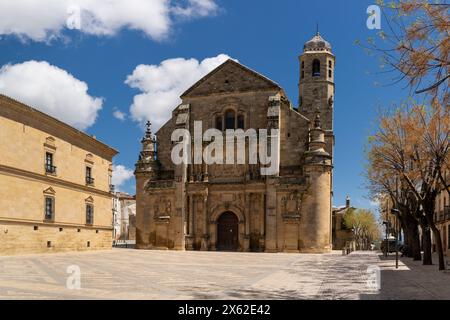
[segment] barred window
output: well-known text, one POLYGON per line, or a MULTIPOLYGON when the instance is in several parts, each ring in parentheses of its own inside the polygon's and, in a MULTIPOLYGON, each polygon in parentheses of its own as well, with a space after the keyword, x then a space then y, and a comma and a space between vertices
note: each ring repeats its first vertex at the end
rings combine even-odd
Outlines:
POLYGON ((54 214, 54 199, 51 197, 45 197, 45 220, 53 220, 54 214))
POLYGON ((86 207, 86 224, 93 224, 93 217, 94 209, 92 204, 87 204, 86 207))
POLYGON ((94 178, 92 176, 92 168, 88 166, 86 166, 86 173, 85 171, 86 177, 85 176, 86 182, 86 184, 89 185, 93 185, 94 183, 94 178))

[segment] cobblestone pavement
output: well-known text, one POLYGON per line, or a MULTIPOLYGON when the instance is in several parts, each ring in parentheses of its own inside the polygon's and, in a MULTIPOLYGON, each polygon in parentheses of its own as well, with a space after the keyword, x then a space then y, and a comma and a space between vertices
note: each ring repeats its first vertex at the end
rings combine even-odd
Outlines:
POLYGON ((343 256, 338 252, 322 255, 203 252, 141 251, 130 249, 114 249, 110 251, 0 257, 0 299, 7 299, 269 299, 450 299, 450 273, 437 272, 437 266, 423 267, 418 264, 409 265, 402 263, 400 270, 395 270, 393 260, 381 260, 376 253, 369 252, 343 256), (81 290, 70 290, 65 286, 68 277, 67 268, 72 265, 79 266, 81 273, 81 290), (381 290, 377 291, 368 286, 368 274, 366 269, 370 266, 381 266, 381 290))

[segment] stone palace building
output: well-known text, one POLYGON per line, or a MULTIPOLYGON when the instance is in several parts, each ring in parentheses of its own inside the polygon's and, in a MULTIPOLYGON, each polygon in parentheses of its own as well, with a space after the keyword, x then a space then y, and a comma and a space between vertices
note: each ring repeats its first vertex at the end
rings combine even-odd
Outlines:
POLYGON ((172 117, 153 137, 149 127, 142 141, 142 149, 136 166, 137 236, 137 248, 144 249, 205 250, 324 253, 330 251, 332 246, 331 230, 333 153, 334 139, 333 127, 335 59, 330 44, 317 34, 304 45, 304 52, 300 55, 299 106, 293 107, 282 88, 275 82, 233 60, 228 60, 197 82, 181 96, 182 103, 173 110, 172 117), (178 142, 172 142, 171 136, 175 129, 186 129, 194 136, 194 121, 202 121, 203 130, 214 128, 224 131, 228 129, 279 129, 278 144, 279 169, 276 175, 262 176, 260 170, 262 165, 248 164, 174 164, 171 158, 172 149, 178 142))
POLYGON ((117 151, 94 138, 42 112, 4 95, 0 95, 0 255, 112 249, 112 195, 110 191, 112 171, 112 160, 117 151))

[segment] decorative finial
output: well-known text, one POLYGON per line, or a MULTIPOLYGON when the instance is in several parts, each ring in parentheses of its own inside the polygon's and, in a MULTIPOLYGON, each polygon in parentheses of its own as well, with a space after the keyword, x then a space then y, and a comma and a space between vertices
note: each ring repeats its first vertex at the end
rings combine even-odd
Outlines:
POLYGON ((146 126, 147 126, 146 133, 146 138, 151 138, 151 133, 152 135, 151 128, 151 122, 149 121, 147 121, 146 126))
POLYGON ((319 36, 320 35, 319 30, 319 24, 320 23, 316 22, 316 35, 319 36))

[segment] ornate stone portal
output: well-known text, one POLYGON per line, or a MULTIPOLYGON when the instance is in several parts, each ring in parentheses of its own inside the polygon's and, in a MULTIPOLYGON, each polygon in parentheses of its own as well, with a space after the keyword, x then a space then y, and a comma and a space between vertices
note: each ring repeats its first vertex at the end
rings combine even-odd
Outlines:
POLYGON ((331 46, 317 34, 313 39, 305 44, 304 52, 300 57, 300 85, 299 90, 301 105, 298 109, 293 108, 281 87, 269 79, 232 60, 227 61, 199 81, 182 95, 182 104, 173 111, 172 118, 153 136, 150 130, 150 122, 142 144, 142 150, 136 165, 137 235, 137 248, 144 249, 261 251, 270 252, 328 252, 331 248, 332 159, 334 141, 333 128, 334 86, 334 56, 331 52, 331 46), (279 174, 272 176, 261 175, 262 164, 248 164, 250 146, 246 145, 246 164, 225 165, 187 164, 175 165, 171 160, 171 150, 178 142, 171 142, 171 134, 176 129, 186 129, 193 135, 194 121, 201 121, 203 129, 215 128, 223 132, 227 129, 278 129, 279 148, 276 153, 279 158, 279 174))

